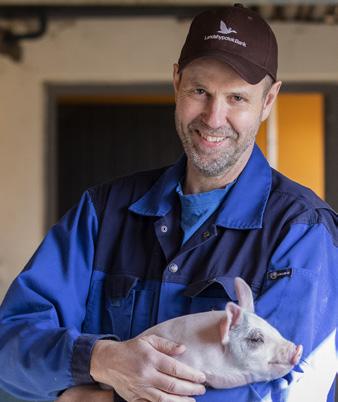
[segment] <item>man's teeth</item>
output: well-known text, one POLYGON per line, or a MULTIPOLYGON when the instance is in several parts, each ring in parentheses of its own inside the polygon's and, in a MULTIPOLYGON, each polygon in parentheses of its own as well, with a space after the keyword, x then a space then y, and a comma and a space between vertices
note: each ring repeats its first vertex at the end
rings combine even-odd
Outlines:
POLYGON ((220 142, 224 140, 224 138, 222 137, 209 136, 203 135, 200 133, 199 133, 202 138, 209 142, 220 142))

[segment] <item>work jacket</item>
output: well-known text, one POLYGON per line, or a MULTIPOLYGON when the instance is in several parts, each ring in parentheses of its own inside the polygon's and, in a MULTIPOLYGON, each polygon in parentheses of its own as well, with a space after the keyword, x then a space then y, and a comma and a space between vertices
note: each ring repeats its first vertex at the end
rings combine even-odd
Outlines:
POLYGON ((284 337, 304 347, 303 359, 286 377, 264 383, 258 383, 227 390, 208 389, 205 395, 196 397, 196 401, 229 402, 283 401, 308 402, 333 401, 333 391, 328 395, 336 373, 336 334, 338 312, 337 214, 311 191, 291 181, 270 167, 256 146, 246 166, 218 209, 183 246, 180 224, 180 204, 176 189, 178 181, 184 176, 186 161, 184 157, 171 167, 132 175, 89 189, 74 208, 67 213, 49 232, 31 260, 10 287, 0 310, 0 387, 20 398, 54 400, 65 388, 92 382, 89 371, 91 349, 98 338, 114 338, 122 341, 137 335, 147 328, 165 320, 182 315, 215 309, 222 310, 228 301, 237 301, 234 289, 234 278, 239 275, 250 285, 254 295, 256 312, 279 330, 284 337))

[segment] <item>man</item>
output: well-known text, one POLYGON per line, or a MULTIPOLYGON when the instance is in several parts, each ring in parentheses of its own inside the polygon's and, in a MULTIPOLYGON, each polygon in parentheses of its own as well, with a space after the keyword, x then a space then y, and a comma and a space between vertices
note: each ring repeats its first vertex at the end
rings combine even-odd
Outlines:
POLYGON ((112 391, 100 391, 95 384, 104 383, 115 389, 115 401, 235 401, 333 401, 333 391, 329 392, 335 376, 335 332, 337 324, 337 217, 333 210, 311 192, 271 169, 254 142, 260 123, 268 117, 281 85, 277 78, 277 44, 270 27, 258 15, 246 8, 236 6, 203 13, 194 19, 173 76, 176 102, 176 128, 187 156, 169 168, 140 173, 93 188, 86 192, 78 205, 53 227, 32 259, 10 288, 1 310, 0 346, 1 386, 21 398, 52 399, 62 394, 61 400, 108 401, 112 399, 112 391), (203 374, 175 360, 190 345, 178 345, 166 339, 151 337, 135 339, 136 335, 158 322, 184 314, 223 308, 228 300, 234 300, 233 279, 239 275, 249 283, 256 298, 256 311, 278 328, 285 337, 304 346, 304 361, 285 377, 274 381, 226 390, 205 389, 203 374))

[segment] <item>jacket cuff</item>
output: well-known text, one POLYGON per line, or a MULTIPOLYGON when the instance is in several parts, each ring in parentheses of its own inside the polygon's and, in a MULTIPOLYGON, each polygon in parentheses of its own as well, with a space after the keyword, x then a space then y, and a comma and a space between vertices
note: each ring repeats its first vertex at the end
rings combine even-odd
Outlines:
POLYGON ((112 340, 119 341, 119 337, 109 334, 105 335, 101 335, 83 334, 78 337, 74 343, 72 360, 71 367, 73 380, 75 385, 87 384, 91 384, 96 383, 90 375, 90 364, 92 351, 95 344, 98 340, 112 340))

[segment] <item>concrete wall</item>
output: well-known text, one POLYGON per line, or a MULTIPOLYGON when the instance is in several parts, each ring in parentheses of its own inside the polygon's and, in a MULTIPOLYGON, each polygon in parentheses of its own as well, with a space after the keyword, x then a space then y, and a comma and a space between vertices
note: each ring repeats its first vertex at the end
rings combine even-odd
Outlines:
MULTIPOLYGON (((29 258, 43 237, 44 227, 44 192, 45 163, 44 158, 46 133, 45 128, 46 101, 44 87, 45 83, 64 84, 94 83, 101 84, 170 82, 172 73, 172 64, 176 61, 189 23, 167 18, 137 18, 70 20, 52 22, 47 35, 42 39, 24 43, 24 62, 18 65, 0 55, 0 180, 1 186, 0 211, 0 301, 11 281, 29 258)), ((275 24, 274 28, 280 44, 280 78, 289 81, 313 81, 338 82, 338 26, 275 24)))

